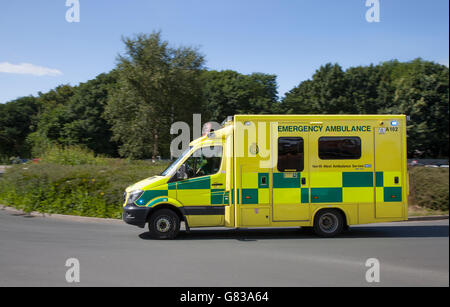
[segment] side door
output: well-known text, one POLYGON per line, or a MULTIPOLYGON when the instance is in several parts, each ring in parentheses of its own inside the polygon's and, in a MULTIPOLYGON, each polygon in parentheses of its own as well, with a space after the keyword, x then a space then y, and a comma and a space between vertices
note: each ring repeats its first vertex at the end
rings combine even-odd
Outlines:
POLYGON ((272 154, 275 158, 276 163, 272 171, 272 195, 273 217, 273 222, 292 221, 304 221, 310 219, 308 178, 309 170, 309 159, 308 155, 309 139, 309 125, 305 123, 279 123, 277 139, 275 140, 272 154))
POLYGON ((223 206, 224 202, 225 186, 226 175, 222 165, 222 146, 216 146, 212 147, 203 147, 198 149, 186 160, 182 166, 185 170, 185 178, 178 181, 176 185, 177 193, 177 200, 182 203, 185 207, 190 207, 194 206, 199 207, 223 206))

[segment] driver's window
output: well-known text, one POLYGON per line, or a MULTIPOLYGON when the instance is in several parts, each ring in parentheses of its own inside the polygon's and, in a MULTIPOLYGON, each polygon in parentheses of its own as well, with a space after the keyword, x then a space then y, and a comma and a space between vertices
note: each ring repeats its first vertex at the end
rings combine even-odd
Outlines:
POLYGON ((184 176, 184 179, 188 179, 211 175, 215 174, 219 172, 221 166, 222 156, 222 146, 216 146, 214 147, 207 147, 201 148, 195 151, 189 159, 184 162, 186 176, 184 176))

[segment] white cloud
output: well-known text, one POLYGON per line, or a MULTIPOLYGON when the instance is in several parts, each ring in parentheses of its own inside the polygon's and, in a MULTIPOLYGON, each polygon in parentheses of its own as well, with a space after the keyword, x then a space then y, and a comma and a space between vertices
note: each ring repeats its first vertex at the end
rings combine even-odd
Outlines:
POLYGON ((62 72, 56 69, 47 68, 47 67, 38 66, 28 63, 22 63, 17 65, 6 62, 0 62, 0 72, 6 73, 23 74, 39 76, 55 76, 62 75, 62 72))

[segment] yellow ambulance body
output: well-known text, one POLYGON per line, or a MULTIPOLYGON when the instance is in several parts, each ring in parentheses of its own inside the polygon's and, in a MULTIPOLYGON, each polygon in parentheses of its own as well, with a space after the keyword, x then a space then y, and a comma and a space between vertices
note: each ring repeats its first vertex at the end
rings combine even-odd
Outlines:
POLYGON ((125 194, 123 219, 130 224, 142 227, 148 222, 150 231, 155 238, 170 239, 176 236, 183 220, 188 230, 195 227, 219 227, 240 228, 263 227, 313 227, 318 235, 328 237, 335 236, 350 225, 408 220, 408 185, 406 143, 406 116, 402 115, 236 115, 225 122, 222 129, 210 133, 191 143, 189 149, 161 175, 147 179, 128 187, 125 194))

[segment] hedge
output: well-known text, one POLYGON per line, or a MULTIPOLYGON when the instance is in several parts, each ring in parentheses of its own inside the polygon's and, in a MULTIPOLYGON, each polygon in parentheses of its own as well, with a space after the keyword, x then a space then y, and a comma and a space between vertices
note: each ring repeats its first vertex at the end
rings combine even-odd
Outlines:
POLYGON ((409 170, 410 178, 410 205, 413 205, 433 210, 448 212, 449 208, 449 168, 436 168, 414 167, 409 170))
POLYGON ((34 211, 48 213, 110 218, 121 218, 123 192, 126 187, 140 180, 159 174, 167 167, 167 163, 139 161, 131 161, 116 159, 103 159, 95 164, 71 165, 44 162, 37 164, 29 164, 15 165, 8 169, 0 179, 0 203, 30 212, 34 211))

